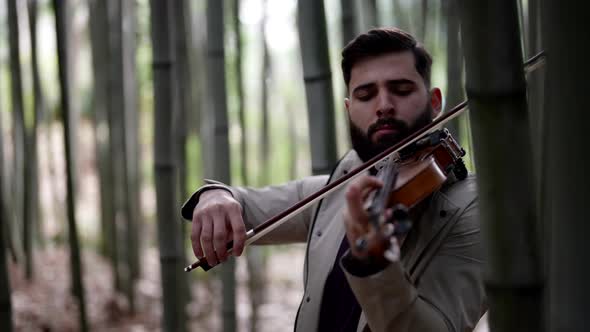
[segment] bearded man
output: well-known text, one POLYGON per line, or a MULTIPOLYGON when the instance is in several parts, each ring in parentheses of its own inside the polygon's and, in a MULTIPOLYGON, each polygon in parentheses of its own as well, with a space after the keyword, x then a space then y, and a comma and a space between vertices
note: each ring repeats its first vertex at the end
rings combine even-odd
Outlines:
MULTIPOLYGON (((399 259, 378 264, 368 260, 355 244, 367 228, 368 216, 363 206, 366 192, 381 186, 380 180, 367 173, 345 188, 330 194, 314 207, 304 211, 258 240, 257 244, 307 243, 304 274, 304 294, 297 315, 295 331, 465 331, 473 329, 486 308, 485 295, 481 273, 483 262, 475 182, 473 176, 459 181, 451 174, 444 186, 410 211, 413 222, 411 230, 394 243, 400 253, 399 259)), ((372 29, 350 42, 342 51, 342 70, 348 93, 345 104, 349 119, 352 148, 337 164, 330 175, 308 177, 281 185, 262 188, 242 188, 213 183, 199 188, 182 208, 182 217, 192 221, 191 237, 194 254, 199 258, 205 257, 210 266, 227 260, 226 242, 233 239, 233 255, 242 255, 247 231, 296 203, 327 184, 334 181, 430 122, 441 113, 442 99, 440 88, 430 88, 431 56, 410 34, 398 29, 372 29)))

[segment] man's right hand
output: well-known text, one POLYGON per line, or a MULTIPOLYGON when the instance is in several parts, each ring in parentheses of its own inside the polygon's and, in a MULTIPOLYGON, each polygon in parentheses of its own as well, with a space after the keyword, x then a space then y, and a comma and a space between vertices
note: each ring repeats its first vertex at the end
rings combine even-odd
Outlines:
POLYGON ((202 193, 199 198, 199 202, 193 211, 192 222, 191 240, 193 251, 197 258, 201 258, 205 257, 209 265, 214 266, 228 258, 227 247, 227 242, 233 239, 233 245, 232 254, 239 257, 243 251, 246 238, 246 230, 242 215, 242 208, 239 202, 229 193, 225 190, 219 189, 212 189, 202 193))

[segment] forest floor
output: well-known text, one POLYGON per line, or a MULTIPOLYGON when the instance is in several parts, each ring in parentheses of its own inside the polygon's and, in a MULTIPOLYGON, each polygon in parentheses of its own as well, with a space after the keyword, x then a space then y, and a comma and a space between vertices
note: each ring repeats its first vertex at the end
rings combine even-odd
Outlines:
MULTIPOLYGON (((111 267, 105 259, 91 251, 85 251, 83 257, 85 274, 84 281, 87 310, 91 331, 161 331, 160 325, 162 313, 160 275, 157 250, 152 249, 144 252, 142 276, 136 285, 137 312, 133 314, 129 313, 128 306, 123 296, 114 291, 111 267)), ((22 267, 13 263, 10 266, 13 308, 13 318, 16 331, 79 331, 77 305, 70 293, 69 254, 64 248, 45 249, 37 254, 37 265, 34 283, 26 281, 22 267)), ((257 310, 259 318, 255 331, 269 332, 292 331, 303 288, 302 278, 304 251, 302 246, 292 246, 274 251, 268 258, 265 274, 267 281, 264 302, 257 310)), ((192 300, 187 307, 187 327, 189 331, 221 331, 221 284, 215 277, 210 280, 198 280, 191 282, 192 300)), ((243 332, 250 331, 251 308, 248 295, 246 258, 238 258, 236 262, 238 331, 243 332)), ((477 327, 475 332, 488 332, 487 316, 477 327)))
MULTIPOLYGON (((136 286, 136 314, 130 314, 124 297, 114 291, 110 265, 100 256, 91 251, 85 251, 83 255, 86 305, 90 326, 93 331, 159 331, 162 312, 161 301, 160 269, 158 255, 155 249, 144 251, 142 276, 136 286)), ((65 248, 52 248, 38 252, 36 256, 37 263, 34 282, 25 281, 23 267, 12 263, 10 267, 14 324, 17 331, 79 331, 77 305, 70 293, 69 254, 65 248)), ((291 248, 281 248, 268 257, 267 266, 265 275, 268 279, 264 303, 257 310, 259 317, 256 331, 292 331, 296 313, 302 292, 303 251, 301 245, 291 248)), ((192 292, 192 300, 187 307, 187 324, 190 331, 221 331, 221 289, 219 281, 214 277, 210 280, 197 280, 191 282, 192 292)), ((238 258, 236 262, 238 331, 249 331, 251 313, 247 283, 246 258, 238 258)))

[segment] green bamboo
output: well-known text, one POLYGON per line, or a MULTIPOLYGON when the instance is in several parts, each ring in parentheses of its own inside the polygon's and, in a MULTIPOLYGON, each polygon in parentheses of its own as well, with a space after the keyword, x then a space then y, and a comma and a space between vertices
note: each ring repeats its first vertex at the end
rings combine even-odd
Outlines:
POLYGON ((34 231, 35 238, 41 246, 44 242, 44 240, 41 229, 42 226, 41 221, 43 218, 40 213, 39 186, 39 181, 38 177, 39 169, 37 140, 39 124, 41 123, 45 112, 45 98, 43 94, 40 77, 39 64, 37 45, 37 26, 38 4, 38 0, 28 0, 29 27, 31 48, 32 75, 33 77, 33 93, 35 102, 32 127, 30 131, 29 140, 30 149, 31 177, 28 191, 30 192, 30 202, 27 204, 31 211, 30 216, 34 231))
MULTIPOLYGON (((25 257, 25 276, 27 280, 31 281, 33 277, 33 234, 35 210, 37 206, 34 193, 35 187, 36 161, 36 119, 34 119, 33 128, 28 128, 26 122, 24 125, 24 132, 23 151, 25 160, 23 160, 24 171, 23 188, 22 222, 23 230, 22 232, 25 257)), ((38 68, 36 60, 36 46, 32 45, 33 78, 34 82, 38 82, 38 68)), ((31 31, 31 42, 35 42, 36 32, 31 31)), ((34 97, 38 96, 36 88, 34 84, 34 97)), ((36 118, 35 114, 33 117, 36 118)))
POLYGON ((377 0, 363 0, 361 1, 356 1, 355 4, 356 10, 358 13, 357 28, 357 32, 360 33, 376 27, 378 26, 379 22, 378 18, 377 5, 377 0))
POLYGON ((121 34, 121 46, 123 85, 122 93, 124 110, 122 114, 122 126, 124 138, 124 162, 125 166, 124 173, 124 195, 126 196, 125 213, 127 217, 125 234, 126 254, 125 259, 128 266, 129 275, 126 287, 130 300, 130 311, 135 313, 135 285, 140 274, 139 264, 140 230, 139 222, 143 217, 139 199, 140 193, 139 135, 138 90, 136 67, 136 58, 137 42, 136 38, 137 24, 136 3, 132 1, 122 1, 120 14, 121 34))
POLYGON ((549 331, 584 331, 588 329, 588 319, 587 302, 590 295, 589 279, 590 271, 585 254, 588 242, 587 235, 590 230, 588 222, 587 199, 590 193, 587 171, 590 166, 590 159, 585 156, 587 149, 585 135, 590 131, 590 118, 585 107, 587 101, 589 69, 586 63, 589 48, 582 35, 586 28, 587 12, 582 4, 567 6, 555 1, 543 1, 542 5, 543 27, 542 37, 547 56, 545 99, 542 143, 547 148, 542 158, 545 170, 542 177, 547 183, 543 200, 543 213, 550 217, 545 221, 548 236, 545 242, 551 249, 549 269, 549 331))
MULTIPOLYGON (((207 0, 207 20, 208 52, 207 62, 208 74, 211 88, 210 92, 212 103, 210 111, 207 115, 209 126, 212 130, 210 134, 214 155, 214 167, 209 174, 214 178, 225 183, 231 183, 228 131, 227 99, 226 94, 225 69, 224 28, 223 2, 215 0, 207 0)), ((222 265, 221 275, 223 287, 222 304, 223 331, 229 332, 237 330, 236 303, 235 260, 231 258, 222 265)))
POLYGON ((206 108, 206 103, 208 99, 205 92, 207 82, 205 66, 206 40, 206 2, 202 1, 187 1, 190 20, 187 21, 187 33, 193 42, 189 53, 191 68, 191 75, 194 79, 192 83, 194 87, 192 95, 192 101, 193 107, 191 112, 187 115, 188 129, 191 134, 196 134, 200 144, 200 152, 202 156, 207 155, 205 152, 207 147, 203 143, 203 135, 201 131, 201 127, 206 125, 201 119, 206 108))
POLYGON ((298 169, 297 165, 298 161, 298 138, 296 126, 297 116, 296 108, 293 106, 294 102, 291 97, 288 97, 286 101, 286 108, 288 128, 289 154, 289 179, 298 179, 298 169))
MULTIPOLYGON (((13 149, 14 153, 13 162, 11 190, 13 194, 11 198, 12 215, 15 216, 14 222, 16 227, 12 228, 13 232, 18 235, 19 226, 24 226, 23 216, 24 206, 23 195, 24 197, 24 178, 25 148, 26 132, 24 116, 24 110, 22 78, 20 55, 20 35, 18 27, 18 14, 16 0, 7 0, 9 44, 9 58, 10 62, 12 109, 13 131, 13 149)), ((28 261, 30 251, 26 251, 25 256, 28 261)), ((19 246, 16 251, 21 252, 21 248, 19 246)), ((20 235, 15 237, 20 239, 20 235)), ((24 246, 24 250, 28 249, 24 246)))
POLYGON ((406 31, 411 31, 412 29, 412 24, 410 20, 410 16, 403 6, 401 5, 400 0, 393 0, 393 7, 394 15, 396 26, 406 31))
POLYGON ((342 42, 342 46, 346 45, 357 35, 356 28, 357 20, 356 13, 354 6, 354 0, 340 0, 341 8, 341 20, 342 42))
POLYGON ((544 281, 534 196, 534 183, 529 124, 526 99, 526 89, 516 3, 508 0, 497 1, 460 1, 459 8, 466 66, 466 90, 469 98, 470 116, 474 143, 483 238, 488 258, 484 274, 490 312, 490 324, 492 331, 541 331, 543 312, 542 305, 544 281))
MULTIPOLYGON (((4 232, 8 229, 6 225, 8 221, 8 212, 6 208, 5 198, 4 181, 4 165, 5 161, 4 156, 4 146, 3 135, 2 116, 0 116, 0 330, 10 332, 13 330, 12 315, 12 308, 11 289, 6 258, 7 254, 9 234, 4 232)), ((0 107, 0 113, 3 111, 0 107)))
MULTIPOLYGON (((531 125, 533 138, 534 142, 541 142, 543 135, 543 104, 544 88, 543 83, 545 79, 545 68, 539 68, 539 70, 529 73, 527 78, 528 86, 528 97, 529 111, 532 121, 531 125)), ((533 56, 542 51, 540 25, 541 17, 540 12, 541 8, 539 0, 528 0, 528 22, 527 29, 528 33, 526 54, 529 57, 533 56)), ((542 158, 540 148, 534 150, 535 164, 540 168, 542 158)), ((537 169, 535 173, 539 176, 541 170, 537 169)), ((541 144, 537 144, 538 147, 544 146, 541 144)))
POLYGON ((129 266, 131 278, 131 288, 133 289, 140 273, 139 265, 140 229, 139 221, 143 219, 142 210, 140 204, 140 173, 139 116, 137 70, 136 56, 137 46, 137 4, 133 1, 123 1, 122 13, 123 35, 123 57, 125 116, 124 124, 127 186, 126 194, 128 198, 127 213, 129 217, 128 222, 127 242, 129 266))
POLYGON ((429 8, 428 4, 428 0, 421 0, 420 13, 419 28, 418 35, 417 33, 418 38, 422 43, 426 43, 427 32, 428 24, 428 12, 429 8))
POLYGON ((332 80, 331 76, 325 12, 323 2, 314 0, 298 0, 298 28, 303 66, 309 126, 309 131, 312 159, 312 174, 328 174, 337 160, 337 151, 332 80))
POLYGON ((268 88, 271 77, 270 72, 270 56, 266 39, 266 27, 267 15, 266 5, 267 1, 263 0, 263 15, 260 26, 260 33, 262 53, 261 88, 260 100, 261 118, 260 140, 261 172, 259 172, 259 185, 269 185, 271 177, 270 154, 270 143, 271 139, 270 134, 271 129, 270 124, 268 103, 269 93, 268 88))
POLYGON ((57 44, 60 89, 61 99, 61 113, 64 126, 64 132, 66 167, 66 193, 68 224, 68 235, 70 247, 71 280, 73 284, 73 293, 78 302, 80 331, 88 331, 84 291, 82 276, 81 248, 79 244, 76 221, 75 188, 74 182, 75 172, 72 162, 75 155, 73 150, 71 142, 74 137, 71 128, 71 116, 69 87, 69 63, 67 50, 66 25, 66 15, 67 1, 63 0, 53 0, 53 5, 55 13, 57 44))
MULTIPOLYGON (((260 90, 261 117, 262 121, 261 125, 260 148, 261 161, 259 185, 269 185, 272 178, 271 170, 270 141, 271 143, 270 113, 268 105, 269 101, 269 87, 272 76, 270 55, 266 38, 266 27, 268 19, 267 1, 263 0, 263 15, 260 25, 260 35, 262 50, 262 60, 260 90)), ((251 311, 250 324, 250 331, 257 331, 260 320, 259 313, 259 309, 264 302, 265 294, 265 282, 264 273, 265 269, 264 248, 258 247, 251 247, 246 252, 248 275, 248 279, 249 299, 251 311)))
MULTIPOLYGON (((529 114, 531 121, 531 131, 533 146, 533 150, 536 199, 543 242, 548 243, 551 237, 549 224, 550 220, 550 203, 545 202, 545 198, 548 194, 547 165, 544 161, 547 156, 547 139, 548 125, 545 118, 544 111, 544 88, 546 73, 546 67, 542 67, 527 74, 527 90, 529 114)), ((541 1, 537 0, 528 0, 528 13, 527 28, 528 34, 526 55, 530 57, 535 55, 542 51, 541 36, 541 1)), ((546 275, 548 275, 550 254, 550 245, 544 247, 544 268, 546 275)), ((546 313, 549 307, 548 299, 550 292, 545 292, 545 300, 544 302, 546 313)), ((549 315, 545 315, 548 320, 549 315)))
POLYGON ((241 132, 240 153, 240 171, 242 179, 242 183, 245 185, 249 185, 248 165, 247 134, 247 130, 245 118, 244 95, 242 59, 243 53, 243 40, 241 31, 240 12, 240 0, 233 0, 233 7, 234 11, 233 16, 233 24, 235 43, 235 60, 237 105, 239 125, 241 132))
POLYGON ((127 211, 128 201, 125 192, 127 185, 126 171, 124 124, 125 119, 123 114, 125 110, 123 91, 124 87, 122 44, 122 5, 120 1, 107 2, 107 9, 109 62, 108 83, 110 89, 109 94, 108 120, 109 126, 111 161, 113 180, 113 205, 115 212, 114 226, 116 230, 114 241, 118 243, 115 254, 117 258, 115 285, 117 291, 122 291, 126 295, 132 308, 134 304, 133 293, 130 288, 130 274, 126 242, 127 222, 128 218, 127 211))
MULTIPOLYGON (((0 326, 1 330, 9 332, 13 330, 12 315, 12 305, 10 285, 6 258, 8 253, 7 252, 5 242, 7 236, 4 232, 5 230, 4 223, 6 222, 5 213, 6 215, 3 193, 0 193, 0 326)), ((0 185, 3 185, 2 180, 0 178, 0 185)))
MULTIPOLYGON (((459 15, 456 6, 456 0, 444 0, 443 3, 445 15, 447 19, 447 90, 446 98, 445 110, 449 110, 460 103, 464 100, 463 83, 463 61, 462 50, 460 40, 460 28, 459 15)), ((460 124, 464 116, 450 121, 446 126, 457 141, 461 142, 460 131, 460 124)))
POLYGON ((100 184, 101 242, 100 249, 101 253, 109 258, 113 271, 115 289, 120 289, 121 281, 121 274, 119 268, 117 230, 115 223, 114 167, 112 161, 113 149, 109 124, 109 114, 111 95, 109 80, 111 54, 109 44, 109 30, 104 31, 103 27, 108 26, 108 10, 106 1, 92 0, 89 4, 89 22, 92 53, 92 66, 94 75, 93 96, 93 109, 92 114, 96 140, 96 147, 100 184))
POLYGON ((120 260, 121 286, 128 299, 131 313, 135 311, 135 296, 134 285, 139 273, 137 230, 137 220, 140 210, 138 205, 137 190, 138 181, 137 177, 138 167, 135 149, 138 144, 136 136, 137 110, 137 95, 135 77, 135 34, 134 3, 127 1, 109 2, 109 16, 111 63, 110 69, 111 103, 109 122, 112 145, 115 153, 113 160, 115 187, 115 203, 116 215, 120 217, 116 222, 124 226, 120 239, 125 245, 120 247, 120 260))
MULTIPOLYGON (((176 58, 175 73, 177 82, 176 89, 176 101, 175 105, 177 106, 175 119, 176 143, 178 163, 178 185, 179 197, 183 198, 191 195, 187 186, 187 175, 188 169, 187 160, 186 145, 188 136, 187 115, 192 109, 192 88, 191 67, 189 61, 190 37, 187 34, 187 18, 190 18, 186 0, 176 0, 173 7, 175 20, 174 41, 174 45, 176 53, 176 58)), ((190 300, 190 286, 188 276, 184 276, 183 284, 184 308, 190 300)), ((189 264, 185 249, 181 250, 182 260, 181 266, 177 267, 180 269, 189 264)), ((191 224, 183 223, 181 219, 181 239, 187 238, 186 233, 186 229, 191 224)))
POLYGON ((183 270, 178 268, 182 262, 182 242, 177 213, 177 160, 175 155, 173 130, 174 116, 174 92, 175 79, 174 75, 173 38, 172 2, 165 0, 150 0, 152 53, 153 62, 154 116, 154 162, 157 208, 158 241, 160 251, 161 279, 163 294, 163 306, 162 331, 182 331, 186 330, 183 306, 183 270))
POLYGON ((174 11, 175 23, 174 38, 176 57, 175 75, 177 80, 176 99, 177 110, 175 126, 176 130, 177 150, 178 154, 179 190, 180 197, 185 197, 190 193, 187 187, 187 178, 186 143, 188 135, 187 120, 187 114, 192 108, 192 90, 191 67, 189 61, 189 57, 190 41, 187 36, 187 4, 185 0, 174 1, 174 11))

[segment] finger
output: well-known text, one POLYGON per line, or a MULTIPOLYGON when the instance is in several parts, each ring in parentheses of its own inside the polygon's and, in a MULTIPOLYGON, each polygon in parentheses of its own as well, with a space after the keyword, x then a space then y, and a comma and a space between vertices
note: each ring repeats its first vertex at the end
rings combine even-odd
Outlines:
POLYGON ((201 240, 200 236, 201 236, 202 225, 200 221, 200 218, 194 217, 192 222, 191 225, 191 240, 192 248, 194 253, 197 258, 202 258, 203 256, 203 252, 201 244, 201 240))
POLYGON ((367 232, 366 227, 361 223, 355 222, 351 216, 349 211, 346 211, 345 215, 344 216, 344 221, 347 232, 350 236, 348 237, 353 241, 367 232))
POLYGON ((246 230, 242 215, 241 207, 238 205, 233 205, 235 207, 229 208, 227 217, 230 223, 233 237, 232 236, 233 244, 233 255, 238 256, 242 255, 245 244, 246 238, 246 230))
POLYGON ((361 186, 361 192, 362 200, 365 201, 370 193, 382 187, 383 186, 382 181, 376 178, 371 176, 372 177, 368 177, 358 184, 361 186))
POLYGON ((203 217, 202 225, 201 236, 202 247, 208 264, 212 266, 217 265, 218 261, 215 252, 213 244, 213 225, 212 227, 213 220, 209 217, 203 217))
POLYGON ((361 199, 364 201, 370 193, 376 189, 380 188, 383 184, 381 180, 373 176, 363 176, 351 183, 348 189, 359 190, 361 199))
POLYGON ((227 234, 225 224, 225 216, 221 213, 216 213, 212 215, 213 221, 212 223, 213 227, 213 243, 217 257, 221 261, 225 261, 227 257, 227 247, 226 236, 227 234))
POLYGON ((392 219, 393 215, 393 209, 391 208, 387 208, 384 212, 384 219, 389 222, 393 222, 394 220, 392 219))
POLYGON ((374 190, 383 186, 382 182, 378 178, 371 176, 362 176, 357 180, 350 185, 348 189, 347 196, 349 203, 349 207, 351 210, 351 215, 353 218, 357 218, 361 217, 361 221, 367 218, 363 218, 359 214, 362 210, 362 215, 366 215, 364 212, 364 203, 369 193, 374 190))
POLYGON ((346 194, 346 198, 349 217, 351 223, 357 223, 366 224, 368 218, 366 212, 363 207, 363 202, 361 189, 359 186, 352 184, 348 189, 346 194))
POLYGON ((357 246, 357 242, 362 236, 366 235, 366 231, 361 223, 353 222, 348 212, 346 212, 344 218, 345 223, 346 227, 346 232, 350 247, 353 255, 357 257, 361 257, 367 254, 361 252, 357 246))

